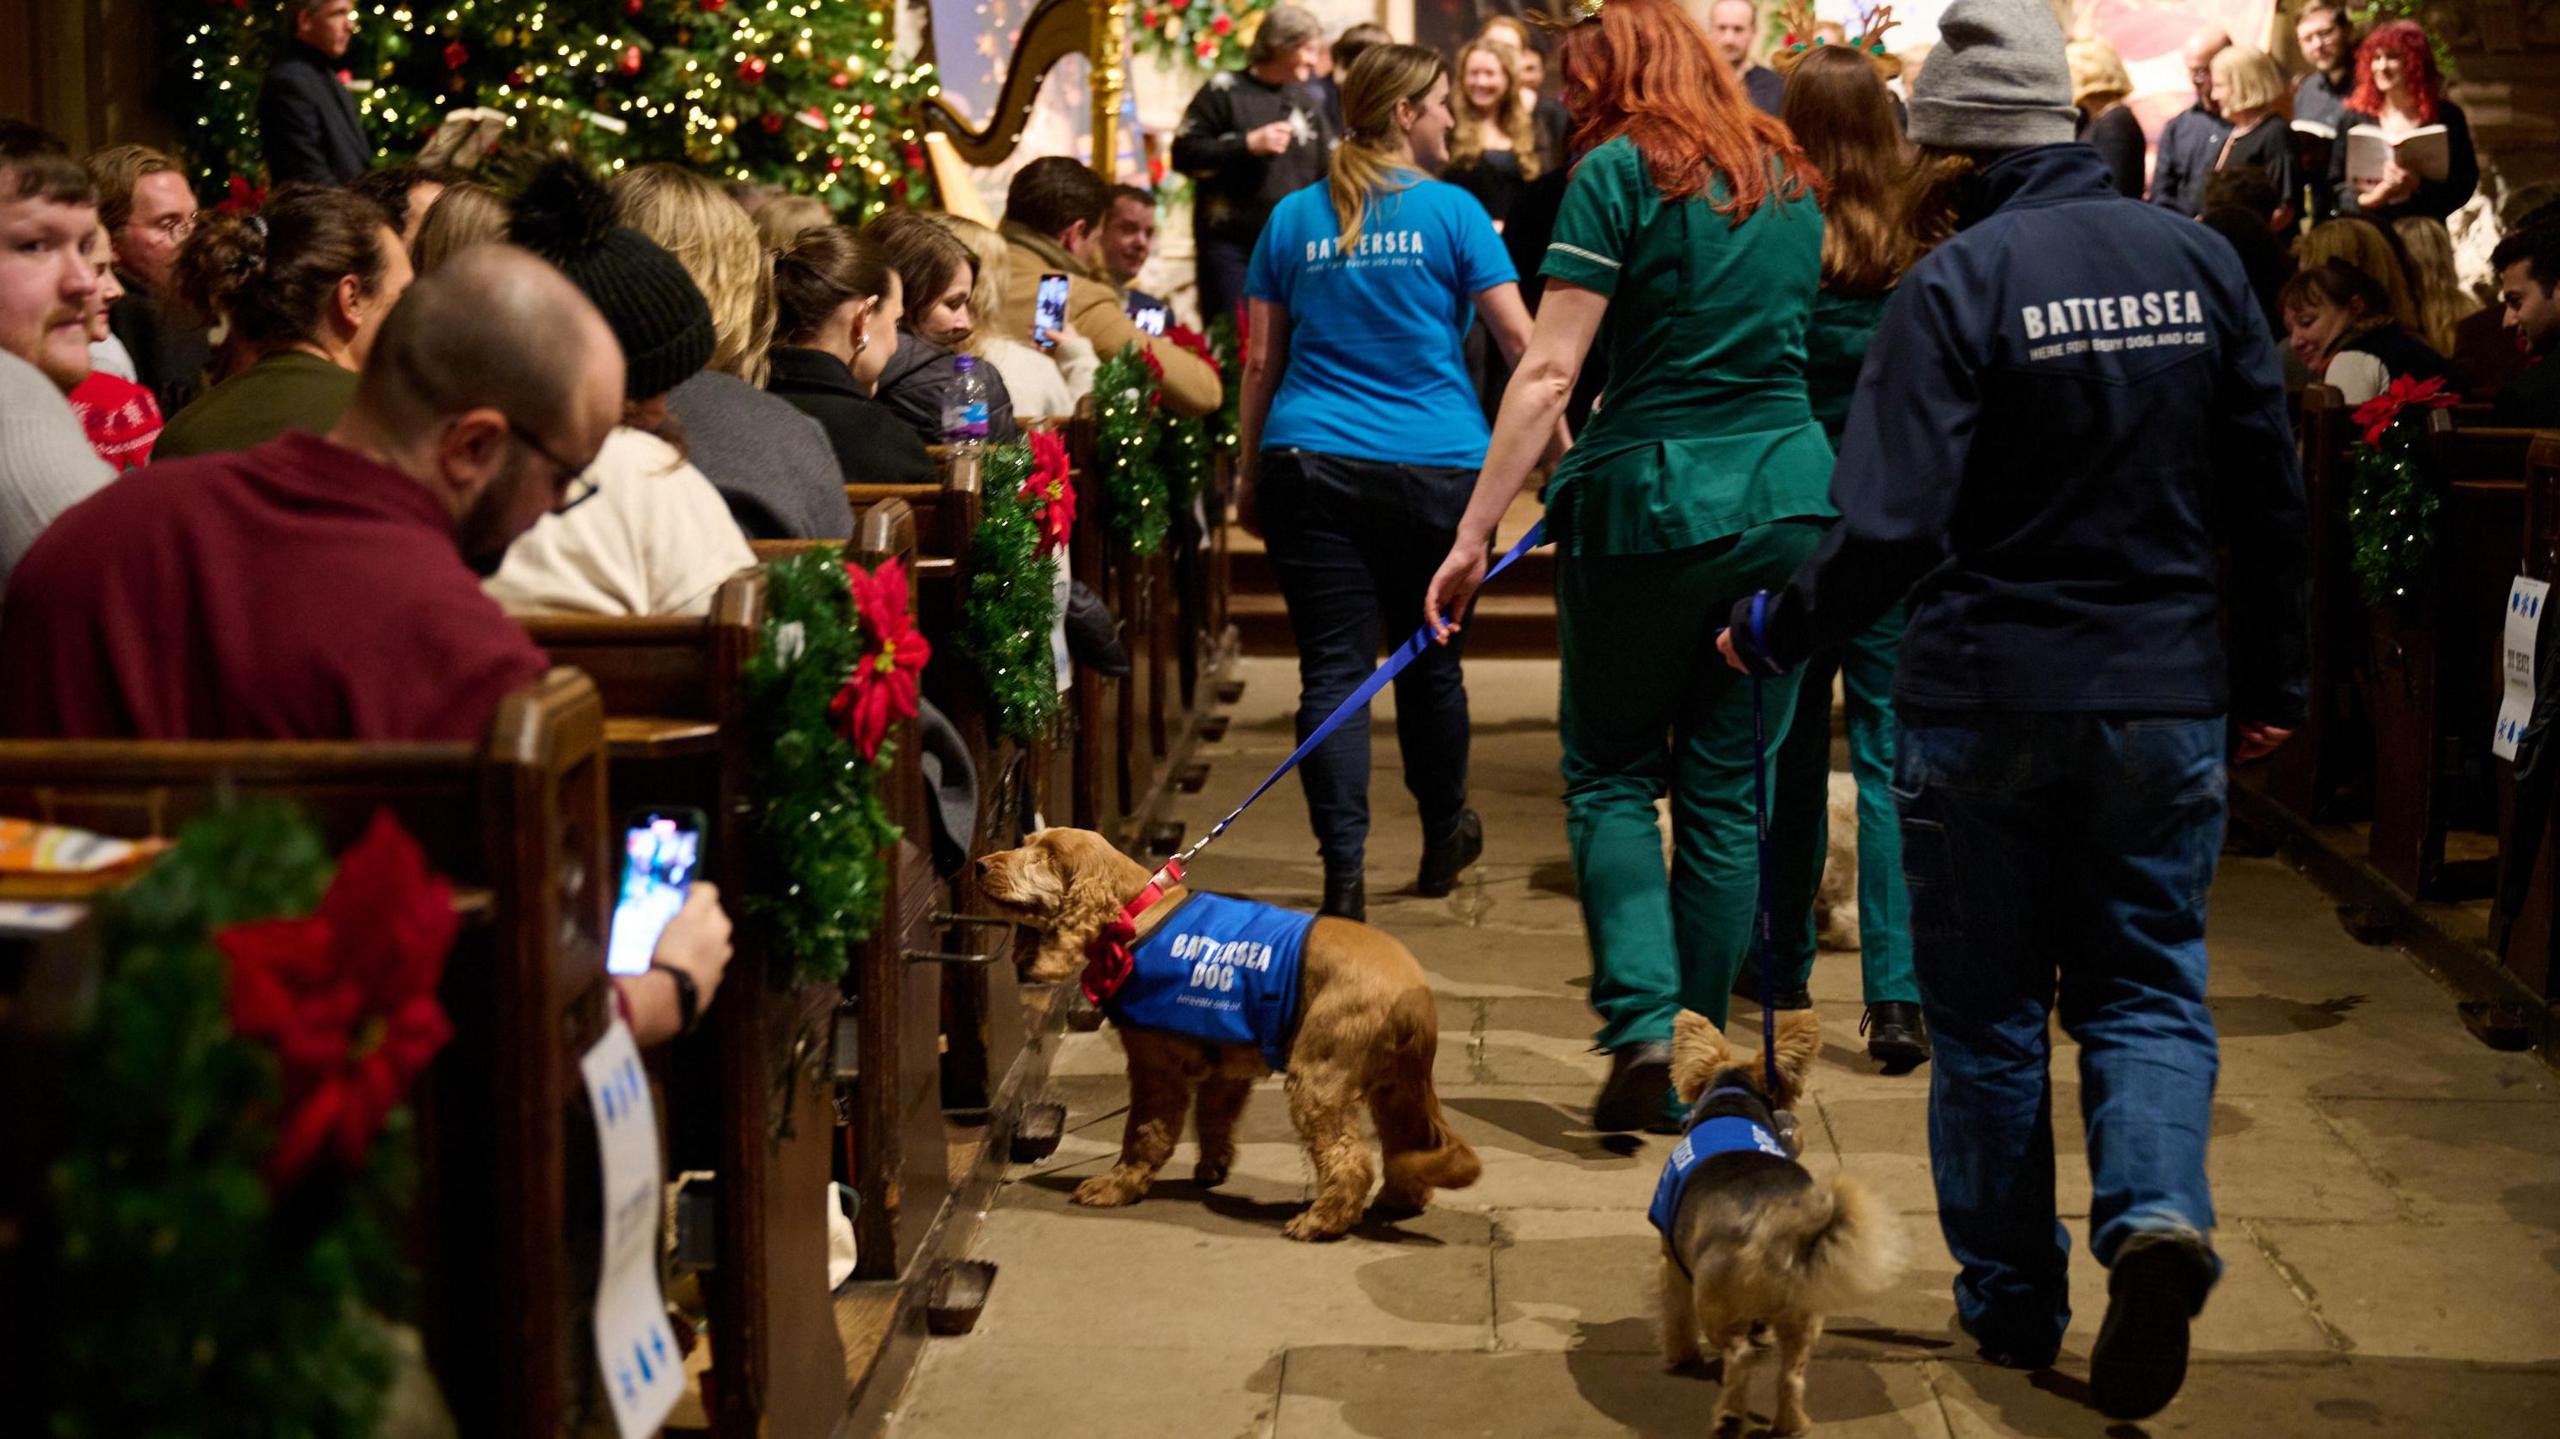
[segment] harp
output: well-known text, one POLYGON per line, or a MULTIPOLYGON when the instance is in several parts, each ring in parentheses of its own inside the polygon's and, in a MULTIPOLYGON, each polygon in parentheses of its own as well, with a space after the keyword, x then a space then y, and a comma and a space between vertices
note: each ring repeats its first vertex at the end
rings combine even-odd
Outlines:
POLYGON ((938 95, 924 101, 922 121, 928 130, 943 137, 959 158, 980 167, 999 164, 1016 149, 1043 79, 1058 62, 1074 54, 1085 54, 1091 63, 1092 165, 1107 177, 1112 172, 1121 107, 1126 88, 1128 0, 1042 0, 1026 20, 990 116, 981 127, 974 127, 938 95))

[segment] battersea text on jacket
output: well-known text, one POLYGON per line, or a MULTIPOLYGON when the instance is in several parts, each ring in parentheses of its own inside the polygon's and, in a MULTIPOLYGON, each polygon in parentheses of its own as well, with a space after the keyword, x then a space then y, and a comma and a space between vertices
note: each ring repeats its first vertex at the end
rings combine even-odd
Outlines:
MULTIPOLYGON (((1980 218, 1920 262, 1897 289, 1870 348, 1832 481, 1841 520, 1770 607, 1765 664, 1789 666, 1862 630, 1908 590, 1912 609, 1896 684, 1897 703, 1924 709, 2210 716, 2287 726, 2304 714, 2307 677, 2305 509, 2277 354, 2235 252, 2207 228, 2115 194, 2099 155, 2078 143, 2014 151, 1984 169, 1975 202, 1980 218), (2230 547, 2230 652, 2227 674, 2217 585, 2216 543, 2230 547)), ((1749 602, 1736 609, 1736 636, 1747 635, 1749 602)))

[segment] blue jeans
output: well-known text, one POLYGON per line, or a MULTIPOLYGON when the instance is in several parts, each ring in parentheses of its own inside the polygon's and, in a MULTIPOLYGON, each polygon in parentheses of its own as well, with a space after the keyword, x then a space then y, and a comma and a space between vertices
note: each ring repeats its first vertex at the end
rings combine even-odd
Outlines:
MULTIPOLYGON (((1258 458, 1255 495, 1268 551, 1298 646, 1302 690, 1294 731, 1302 741, 1378 667, 1383 644, 1399 645, 1419 627, 1428 582, 1452 546, 1474 483, 1475 471, 1397 464, 1287 449, 1265 449, 1258 458)), ((1444 840, 1455 828, 1465 806, 1470 730, 1460 636, 1445 646, 1429 646, 1393 681, 1404 782, 1419 808, 1426 840, 1444 840)), ((1307 756, 1299 771, 1327 876, 1363 874, 1369 818, 1369 714, 1363 709, 1307 756)))
POLYGON ((2058 998, 2061 1024, 2079 1045, 2081 1096, 2093 1189, 2090 1246, 2102 1264, 2111 1264, 2129 1237, 2148 1230, 2207 1236, 2215 1223, 2204 1166, 2218 1048, 2206 1001, 2205 914, 2226 812, 2224 719, 2079 715, 1905 712, 1894 790, 1901 818, 1917 974, 1934 1046, 1928 1130, 1942 1231, 1960 1269, 1954 1291, 1963 1327, 1987 1348, 2033 1357, 2052 1354, 2068 1324, 2067 1236, 2055 1213, 2048 1015, 2058 998))

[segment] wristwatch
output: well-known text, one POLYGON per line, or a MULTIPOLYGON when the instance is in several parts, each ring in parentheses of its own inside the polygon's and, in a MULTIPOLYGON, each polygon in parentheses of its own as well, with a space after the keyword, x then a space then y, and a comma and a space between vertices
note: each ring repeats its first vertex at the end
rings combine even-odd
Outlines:
POLYGON ((694 978, 683 969, 654 960, 650 966, 651 972, 663 972, 670 976, 673 982, 680 1013, 680 1032, 690 1034, 696 1028, 699 1017, 699 991, 694 978))

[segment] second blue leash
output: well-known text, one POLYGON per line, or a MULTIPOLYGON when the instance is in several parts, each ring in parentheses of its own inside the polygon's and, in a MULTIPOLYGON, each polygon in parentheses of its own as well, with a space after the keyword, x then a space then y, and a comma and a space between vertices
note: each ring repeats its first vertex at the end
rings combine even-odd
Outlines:
MULTIPOLYGON (((1765 714, 1764 680, 1755 673, 1750 678, 1754 727, 1753 774, 1757 860, 1757 897, 1755 927, 1760 970, 1764 1075, 1770 1102, 1776 1104, 1779 1088, 1776 1044, 1777 969, 1773 933, 1774 902, 1771 857, 1771 807, 1768 770, 1770 757, 1765 714)), ((1766 654, 1765 623, 1768 594, 1762 590, 1752 597, 1751 638, 1755 654, 1766 654)))
MULTIPOLYGON (((1432 644, 1431 627, 1426 623, 1385 660, 1383 664, 1332 712, 1229 814, 1215 824, 1202 838, 1176 856, 1176 863, 1186 863, 1217 839, 1260 798, 1353 715, 1365 709, 1378 693, 1432 644)), ((1479 591, 1531 550, 1545 542, 1543 517, 1491 566, 1478 586, 1479 591)))

